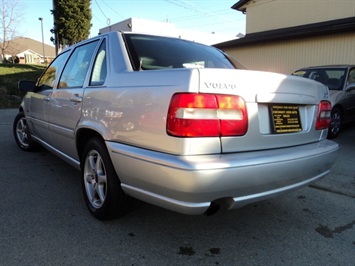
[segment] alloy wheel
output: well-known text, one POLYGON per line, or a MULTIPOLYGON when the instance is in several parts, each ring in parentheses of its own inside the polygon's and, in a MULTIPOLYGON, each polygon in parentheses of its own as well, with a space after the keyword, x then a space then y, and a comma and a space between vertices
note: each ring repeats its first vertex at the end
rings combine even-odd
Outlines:
POLYGON ((85 161, 84 172, 84 176, 85 190, 89 201, 92 206, 96 209, 98 209, 102 207, 105 201, 107 193, 107 179, 105 167, 104 163, 100 154, 95 150, 91 150, 88 154, 85 161))

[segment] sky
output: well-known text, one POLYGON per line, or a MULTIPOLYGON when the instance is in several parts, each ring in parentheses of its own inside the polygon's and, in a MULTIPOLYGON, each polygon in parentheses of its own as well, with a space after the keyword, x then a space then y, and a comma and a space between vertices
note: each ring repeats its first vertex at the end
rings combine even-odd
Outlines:
MULTIPOLYGON (((172 23, 178 28, 209 33, 236 35, 240 33, 245 34, 245 14, 230 8, 239 0, 91 0, 92 20, 92 25, 90 37, 96 36, 101 28, 111 25, 132 17, 172 23)), ((44 43, 53 45, 50 39, 52 36, 49 29, 53 28, 53 18, 49 10, 53 9, 51 0, 18 0, 24 15, 18 29, 18 36, 31 38, 38 41, 42 41, 42 37, 41 22, 38 17, 43 17, 43 31, 44 43)))

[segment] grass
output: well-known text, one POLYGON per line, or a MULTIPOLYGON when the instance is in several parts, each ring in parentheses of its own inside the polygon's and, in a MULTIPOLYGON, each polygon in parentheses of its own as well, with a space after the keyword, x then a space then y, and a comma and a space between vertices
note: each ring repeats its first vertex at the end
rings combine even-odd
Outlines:
POLYGON ((0 108, 14 108, 18 107, 24 94, 17 88, 18 81, 23 80, 36 81, 44 70, 45 66, 38 65, 16 64, 0 64, 0 108))

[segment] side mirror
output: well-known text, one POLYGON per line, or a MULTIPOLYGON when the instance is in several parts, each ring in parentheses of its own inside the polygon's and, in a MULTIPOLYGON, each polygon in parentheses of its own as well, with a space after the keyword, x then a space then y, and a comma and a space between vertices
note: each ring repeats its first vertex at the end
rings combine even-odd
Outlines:
POLYGON ((31 92, 35 91, 36 87, 36 83, 32 81, 19 81, 18 84, 18 89, 25 92, 31 92))

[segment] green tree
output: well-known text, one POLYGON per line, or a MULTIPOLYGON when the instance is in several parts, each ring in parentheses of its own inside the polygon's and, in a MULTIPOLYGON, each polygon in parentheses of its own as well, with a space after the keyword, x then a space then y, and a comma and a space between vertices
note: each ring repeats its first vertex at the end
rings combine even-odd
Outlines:
POLYGON ((92 0, 54 0, 52 13, 54 17, 54 32, 57 39, 57 43, 61 46, 69 46, 74 44, 80 41, 87 39, 90 33, 92 15, 90 5, 92 0))

